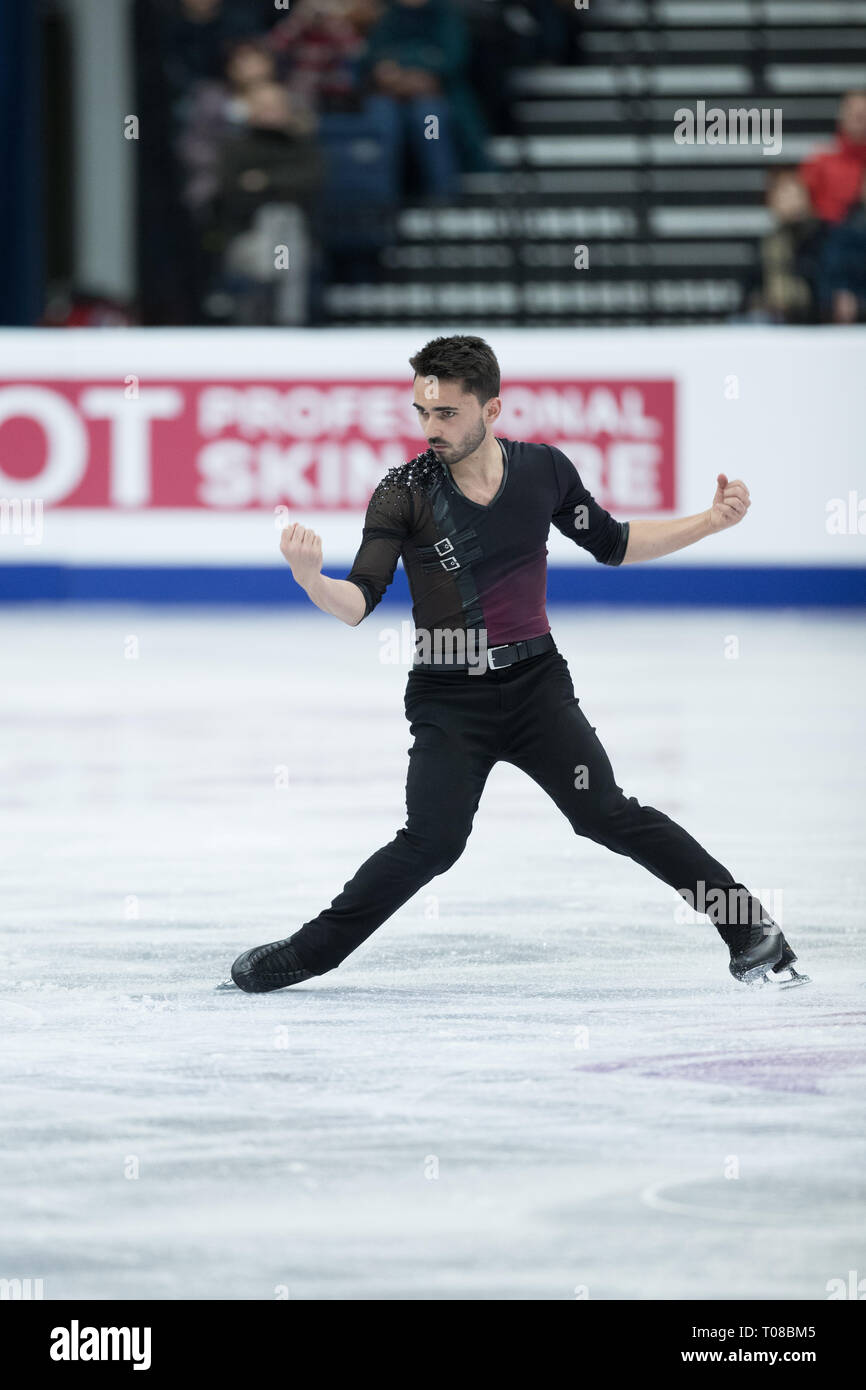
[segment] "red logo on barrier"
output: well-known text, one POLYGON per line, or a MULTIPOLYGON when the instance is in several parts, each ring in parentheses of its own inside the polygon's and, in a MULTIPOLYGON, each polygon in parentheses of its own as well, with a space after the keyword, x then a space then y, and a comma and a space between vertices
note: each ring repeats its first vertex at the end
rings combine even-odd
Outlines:
MULTIPOLYGON (((40 497, 46 506, 241 509, 283 505, 309 511, 361 510, 386 470, 424 450, 406 383, 341 381, 248 382, 152 381, 128 378, 124 381, 0 382, 0 497, 40 497)), ((511 382, 502 389, 503 412, 495 432, 505 438, 554 444, 573 460, 583 481, 600 504, 615 512, 669 510, 675 507, 675 417, 673 381, 550 381, 511 382)))

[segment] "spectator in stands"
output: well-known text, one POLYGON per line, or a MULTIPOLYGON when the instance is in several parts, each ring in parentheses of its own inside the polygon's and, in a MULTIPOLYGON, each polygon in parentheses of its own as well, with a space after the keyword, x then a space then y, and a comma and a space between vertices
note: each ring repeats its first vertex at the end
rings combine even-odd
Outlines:
POLYGON ((511 0, 505 4, 497 4, 495 0, 454 0, 455 7, 465 16, 474 37, 479 40, 494 38, 495 62, 491 62, 491 49, 485 53, 487 70, 495 77, 514 65, 529 66, 540 64, 566 65, 578 61, 580 41, 587 17, 575 8, 574 0, 511 0))
POLYGON ((579 58, 580 40, 587 16, 575 9, 574 0, 524 0, 538 28, 538 47, 537 58, 539 62, 561 66, 577 62, 579 58))
POLYGON ((793 167, 774 171, 769 178, 766 200, 775 224, 773 230, 763 238, 760 248, 760 269, 747 295, 747 317, 752 321, 798 324, 816 322, 818 313, 817 300, 818 260, 823 224, 812 214, 807 190, 793 167))
POLYGON ((136 321, 132 309, 109 293, 73 285, 51 285, 46 296, 46 303, 40 326, 55 327, 129 327, 136 321))
POLYGON ((248 97, 256 86, 276 80, 276 60, 264 41, 257 38, 247 38, 229 45, 225 58, 223 76, 218 80, 204 80, 195 84, 181 113, 181 127, 177 142, 177 151, 187 176, 183 199, 195 214, 206 208, 216 191, 220 150, 230 135, 243 129, 249 113, 248 97))
POLYGON ((820 298, 824 317, 837 324, 853 323, 866 321, 866 170, 861 181, 860 198, 843 221, 830 229, 823 244, 820 262, 820 298))
POLYGON ((495 167, 485 151, 486 129, 477 103, 465 77, 469 49, 467 28, 449 0, 390 0, 388 8, 370 33, 362 67, 372 92, 369 108, 375 110, 397 153, 407 138, 423 180, 423 192, 441 196, 453 196, 458 190, 458 169, 483 170, 495 167), (428 123, 435 116, 437 128, 428 123))
POLYGON ((360 106, 359 64, 365 45, 364 35, 380 19, 384 7, 383 0, 300 0, 289 16, 280 21, 270 32, 269 41, 272 50, 280 57, 292 92, 312 109, 321 112, 358 110, 360 106))
POLYGON ((323 160, 314 132, 314 118, 294 100, 284 84, 272 81, 256 83, 246 94, 247 114, 243 130, 223 141, 218 160, 215 215, 219 244, 223 254, 223 291, 235 300, 234 321, 246 323, 304 323, 309 321, 308 288, 315 266, 311 228, 323 175, 323 160))
POLYGON ((518 44, 512 25, 512 11, 488 0, 454 0, 455 7, 466 22, 470 43, 466 75, 481 104, 486 123, 498 133, 511 133, 514 129, 510 83, 511 69, 522 60, 516 51, 518 44), (491 53, 496 53, 496 62, 491 61, 491 53))
POLYGON ((175 91, 183 93, 194 81, 218 77, 223 67, 225 44, 251 31, 251 24, 243 6, 228 0, 176 0, 176 7, 170 14, 166 49, 168 74, 175 91))
POLYGON ((842 221, 851 208, 859 199, 862 177, 866 167, 866 91, 850 91, 843 98, 838 117, 838 133, 834 143, 828 150, 820 151, 805 162, 800 171, 800 176, 809 193, 813 212, 825 222, 834 224, 842 221))
POLYGON ((246 116, 243 128, 235 138, 224 142, 220 152, 218 174, 220 195, 237 206, 241 220, 245 220, 244 201, 249 194, 256 203, 262 193, 281 198, 287 194, 307 201, 320 182, 321 160, 314 134, 315 122, 308 112, 299 107, 286 87, 277 81, 257 82, 246 94, 246 116))

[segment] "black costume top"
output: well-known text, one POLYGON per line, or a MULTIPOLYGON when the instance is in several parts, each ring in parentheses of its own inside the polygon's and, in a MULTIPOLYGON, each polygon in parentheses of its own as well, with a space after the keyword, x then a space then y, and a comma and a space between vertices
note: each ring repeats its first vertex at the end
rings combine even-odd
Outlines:
POLYGON ((573 463, 560 450, 549 445, 499 439, 505 462, 499 491, 487 506, 471 501, 458 488, 447 465, 430 449, 389 471, 377 486, 368 504, 361 544, 347 579, 359 586, 366 599, 366 615, 377 605, 393 577, 398 557, 402 556, 412 594, 415 629, 485 629, 489 647, 527 639, 550 631, 545 609, 547 540, 551 523, 602 563, 619 566, 626 552, 629 523, 616 521, 587 491, 573 463))

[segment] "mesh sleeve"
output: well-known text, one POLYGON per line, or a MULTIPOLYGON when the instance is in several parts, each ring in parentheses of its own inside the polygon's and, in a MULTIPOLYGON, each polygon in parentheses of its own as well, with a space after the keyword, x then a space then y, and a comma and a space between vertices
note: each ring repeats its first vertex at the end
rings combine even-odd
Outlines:
POLYGON ((392 580, 405 541, 411 532, 411 502, 407 487, 393 484, 386 478, 374 491, 367 508, 361 543, 346 579, 356 584, 364 595, 366 603, 365 617, 377 606, 392 580))
POLYGON ((609 565, 620 565, 624 559, 628 541, 629 523, 618 521, 595 500, 583 484, 575 466, 563 452, 551 446, 547 446, 550 450, 557 482, 558 502, 551 521, 561 533, 592 554, 597 562, 609 565))

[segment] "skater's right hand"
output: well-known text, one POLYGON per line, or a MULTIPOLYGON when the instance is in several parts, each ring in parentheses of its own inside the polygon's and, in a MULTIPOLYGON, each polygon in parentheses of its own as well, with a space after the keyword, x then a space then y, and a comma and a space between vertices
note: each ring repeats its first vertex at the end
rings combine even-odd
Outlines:
POLYGON ((281 552, 290 565, 294 579, 301 587, 306 589, 321 571, 323 562, 322 543, 321 538, 312 530, 295 523, 282 531, 280 541, 281 552))

